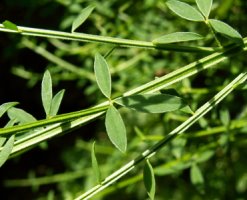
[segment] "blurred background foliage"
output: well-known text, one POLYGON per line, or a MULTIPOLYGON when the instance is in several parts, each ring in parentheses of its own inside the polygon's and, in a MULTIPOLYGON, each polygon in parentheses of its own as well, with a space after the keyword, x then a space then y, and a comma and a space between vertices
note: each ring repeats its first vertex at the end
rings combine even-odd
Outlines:
MULTIPOLYGON (((113 96, 117 96, 128 90, 166 74, 206 55, 202 54, 183 53, 133 48, 118 48, 111 45, 19 36, 0 32, 0 65, 0 103, 15 101, 21 102, 19 106, 39 119, 46 117, 41 105, 40 88, 41 78, 45 70, 49 69, 52 75, 55 92, 65 87, 66 93, 59 113, 70 112, 92 106, 104 100, 95 83, 93 72, 93 59, 96 52, 106 54, 114 48, 107 60, 111 69, 113 80, 113 96)), ((128 150, 126 156, 119 153, 110 143, 105 132, 103 118, 76 130, 41 144, 37 147, 8 161, 1 169, 1 198, 6 199, 72 199, 79 193, 86 190, 96 184, 91 167, 90 154, 92 142, 96 139, 96 151, 103 177, 105 177, 157 141, 187 119, 188 115, 180 112, 150 115, 122 109, 123 118, 128 129, 128 150)), ((212 112, 206 115, 198 124, 193 126, 185 136, 177 138, 150 160, 155 170, 157 184, 156 199, 246 199, 247 193, 247 147, 246 128, 247 110, 246 102, 247 98, 246 91, 235 91, 212 112)), ((76 31, 85 33, 148 41, 165 34, 179 31, 194 31, 206 36, 205 40, 189 44, 203 46, 216 46, 205 24, 185 21, 174 15, 167 7, 164 0, 109 1, 91 0, 42 0, 38 1, 26 0, 17 1, 11 0, 1 0, 0 5, 0 18, 2 22, 7 19, 21 26, 58 30, 70 32, 72 22, 82 9, 89 5, 96 5, 91 17, 76 31)), ((194 111, 231 80, 237 74, 246 69, 246 55, 238 55, 232 59, 220 64, 216 68, 205 71, 189 79, 184 80, 164 92, 172 92, 174 88, 189 104, 194 111)), ((102 192, 96 199, 148 199, 142 180, 142 166, 138 166, 133 172, 111 187, 102 192)), ((242 35, 246 36, 246 16, 247 2, 243 0, 215 0, 210 17, 225 21, 238 30, 242 35)), ((194 5, 194 0, 183 0, 194 5)), ((2 127, 5 123, 4 118, 0 123, 2 127)))

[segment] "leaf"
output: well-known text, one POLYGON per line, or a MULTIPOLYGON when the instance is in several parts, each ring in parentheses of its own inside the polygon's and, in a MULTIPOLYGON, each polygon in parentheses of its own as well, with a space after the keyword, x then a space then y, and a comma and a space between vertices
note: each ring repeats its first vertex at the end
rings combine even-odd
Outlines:
POLYGON ((13 148, 14 144, 15 135, 12 135, 8 140, 6 143, 3 147, 0 153, 0 167, 6 162, 9 156, 10 155, 13 148))
POLYGON ((196 0, 196 2, 197 6, 202 13, 205 17, 207 19, 208 19, 212 6, 213 0, 196 0))
POLYGON ((230 115, 228 109, 221 109, 220 112, 220 119, 222 123, 225 127, 228 127, 230 124, 230 115))
POLYGON ((96 79, 96 81, 101 91, 106 97, 110 99, 111 93, 111 77, 108 65, 106 61, 103 56, 101 56, 98 52, 95 56, 94 68, 96 79))
POLYGON ((241 35, 233 28, 227 24, 221 21, 213 19, 209 19, 209 22, 215 31, 232 40, 237 43, 242 44, 243 44, 243 40, 241 35))
POLYGON ((110 140, 121 152, 125 152, 127 148, 127 142, 126 129, 124 123, 120 114, 116 108, 112 105, 108 108, 108 109, 106 113, 105 124, 107 132, 108 135, 110 140))
POLYGON ((167 5, 174 13, 183 18, 192 21, 204 21, 204 17, 202 15, 198 10, 186 3, 175 0, 170 0, 166 2, 167 5))
POLYGON ((18 121, 21 125, 22 124, 33 122, 37 120, 32 116, 32 115, 21 109, 12 107, 12 109, 11 107, 8 111, 8 115, 10 119, 14 119, 18 121))
POLYGON ((194 40, 199 40, 205 38, 201 35, 193 32, 177 32, 173 33, 165 35, 153 40, 152 42, 156 45, 158 45, 172 43, 182 42, 194 40))
POLYGON ((82 11, 77 18, 73 21, 72 28, 71 32, 74 32, 79 26, 83 24, 83 23, 89 16, 94 9, 94 6, 89 6, 84 9, 82 11))
POLYGON ((193 164, 191 168, 190 173, 191 182, 195 185, 200 185, 204 184, 204 179, 200 169, 196 164, 193 164))
POLYGON ((93 173, 95 176, 98 184, 100 184, 101 180, 101 175, 98 164, 95 152, 95 142, 94 140, 92 147, 91 153, 91 157, 92 163, 93 173))
POLYGON ((165 94, 136 94, 138 95, 133 95, 120 98, 114 101, 118 104, 138 111, 150 113, 161 113, 173 111, 184 108, 186 105, 182 99, 182 98, 176 96, 165 94))
POLYGON ((154 200, 155 192, 155 178, 153 169, 149 161, 150 160, 146 160, 145 167, 144 165, 143 178, 145 187, 149 196, 151 200, 154 200))
POLYGON ((62 90, 60 91, 53 97, 51 105, 50 114, 48 115, 53 116, 57 115, 57 113, 61 104, 61 102, 63 98, 65 90, 62 90))
POLYGON ((21 32, 21 30, 19 30, 17 26, 16 27, 16 23, 15 25, 14 23, 7 20, 6 20, 2 23, 5 28, 16 31, 21 32))
POLYGON ((5 103, 0 106, 0 117, 2 117, 2 115, 6 112, 7 112, 8 109, 20 103, 16 102, 7 102, 9 103, 5 103))
POLYGON ((0 147, 2 147, 2 146, 6 140, 6 138, 4 137, 0 137, 0 147))
POLYGON ((47 117, 50 115, 51 106, 52 102, 52 81, 50 73, 48 70, 46 70, 43 77, 41 89, 41 96, 44 109, 47 117))

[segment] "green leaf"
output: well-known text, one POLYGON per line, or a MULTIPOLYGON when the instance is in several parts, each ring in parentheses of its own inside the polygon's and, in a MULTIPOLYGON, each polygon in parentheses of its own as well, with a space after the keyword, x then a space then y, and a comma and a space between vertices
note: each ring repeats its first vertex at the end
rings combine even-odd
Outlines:
POLYGON ((136 94, 138 95, 133 95, 120 98, 114 101, 118 104, 138 111, 150 113, 161 113, 173 111, 184 108, 186 105, 183 100, 182 98, 176 96, 165 94, 136 94))
POLYGON ((41 89, 41 94, 43 106, 47 117, 49 117, 51 108, 52 100, 52 81, 50 73, 48 70, 46 70, 43 77, 41 89))
POLYGON ((230 115, 228 109, 221 109, 220 112, 220 119, 222 123, 225 127, 228 127, 230 124, 230 115))
POLYGON ((174 0, 170 0, 166 2, 167 5, 174 13, 183 18, 192 21, 204 21, 204 17, 202 15, 198 10, 186 3, 180 1, 174 0))
POLYGON ((0 116, 1 118, 3 114, 9 110, 7 109, 9 109, 14 106, 18 104, 18 102, 7 102, 9 103, 5 103, 0 106, 0 116))
POLYGON ((100 184, 101 180, 101 175, 97 160, 95 152, 95 142, 94 140, 92 147, 91 153, 91 157, 92 163, 93 173, 95 176, 98 184, 100 184))
POLYGON ((209 22, 215 31, 232 40, 237 43, 243 44, 243 40, 241 35, 233 28, 227 24, 221 21, 213 19, 209 19, 209 22))
POLYGON ((2 146, 6 140, 6 138, 4 137, 0 137, 0 147, 2 147, 2 146))
POLYGON ((6 20, 2 23, 5 28, 16 31, 21 32, 16 25, 15 23, 14 25, 14 23, 7 20, 6 20))
POLYGON ((6 162, 9 156, 10 155, 14 145, 15 135, 12 135, 8 140, 4 146, 3 147, 0 153, 0 167, 6 162))
POLYGON ((196 0, 196 3, 199 9, 205 17, 207 19, 209 16, 212 6, 212 4, 213 0, 196 0))
POLYGON ((32 115, 21 109, 12 107, 13 108, 11 108, 7 111, 8 113, 8 115, 10 119, 14 119, 21 124, 23 124, 33 122, 37 120, 32 116, 32 115))
POLYGON ((71 32, 74 32, 79 26, 83 24, 83 23, 89 16, 93 10, 94 8, 94 6, 89 6, 84 9, 82 11, 77 18, 73 21, 72 28, 71 32))
POLYGON ((52 100, 50 112, 50 116, 54 116, 58 114, 57 113, 61 104, 61 102, 63 98, 65 90, 62 90, 60 91, 54 96, 52 100))
POLYGON ((111 77, 108 65, 106 61, 103 56, 102 56, 98 53, 95 55, 94 68, 96 79, 96 81, 101 91, 106 97, 110 99, 111 93, 111 77))
POLYGON ((173 43, 189 41, 195 40, 199 40, 205 38, 201 35, 193 32, 175 32, 170 34, 164 35, 158 38, 153 40, 152 42, 156 45, 160 45, 164 44, 173 43))
POLYGON ((110 140, 121 152, 125 152, 127 148, 127 141, 126 130, 125 125, 119 112, 112 104, 108 109, 106 113, 105 124, 107 132, 108 135, 110 140))
POLYGON ((204 184, 204 179, 200 169, 196 164, 193 164, 191 168, 190 173, 191 182, 195 185, 200 185, 204 184))
POLYGON ((151 200, 154 200, 155 194, 155 178, 153 169, 149 161, 150 160, 146 160, 145 167, 144 165, 143 178, 145 187, 148 194, 151 200))

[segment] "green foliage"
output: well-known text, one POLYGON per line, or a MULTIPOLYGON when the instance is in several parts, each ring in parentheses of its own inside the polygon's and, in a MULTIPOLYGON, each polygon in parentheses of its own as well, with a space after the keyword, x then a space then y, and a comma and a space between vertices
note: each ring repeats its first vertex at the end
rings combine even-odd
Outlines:
POLYGON ((87 19, 94 9, 94 6, 89 6, 87 7, 81 11, 80 15, 73 21, 72 28, 71 32, 74 32, 78 27, 82 25, 85 20, 87 19))
POLYGON ((155 185, 156 185, 155 181, 155 177, 153 169, 149 161, 150 160, 146 160, 146 161, 143 172, 143 178, 145 187, 149 196, 151 200, 154 200, 155 194, 155 185))
POLYGON ((6 162, 9 156, 10 155, 14 145, 15 135, 12 135, 8 140, 4 146, 3 147, 0 153, 0 167, 6 162))
POLYGON ((95 151, 95 140, 92 145, 91 156, 92 165, 93 173, 96 179, 98 184, 100 184, 101 180, 101 175, 100 170, 96 156, 95 151))
POLYGON ((7 20, 6 20, 2 23, 5 28, 16 31, 19 31, 18 27, 16 26, 17 25, 7 20))
POLYGON ((96 79, 98 86, 103 94, 108 98, 110 99, 111 95, 111 77, 108 65, 106 61, 101 55, 97 53, 95 56, 94 67, 94 68, 96 79))
POLYGON ((183 100, 179 97, 171 95, 165 94, 141 94, 137 95, 132 95, 127 97, 123 97, 119 99, 118 98, 115 102, 121 105, 138 111, 150 113, 160 113, 169 112, 184 108, 186 105, 183 100))
POLYGON ((121 152, 125 152, 127 148, 127 141, 126 130, 125 125, 120 114, 116 108, 112 105, 108 108, 108 109, 106 113, 105 122, 105 124, 108 136, 111 141, 121 152))
POLYGON ((49 117, 51 108, 52 100, 52 95, 53 97, 52 90, 52 83, 51 76, 49 71, 46 71, 44 74, 42 82, 41 91, 41 96, 44 109, 47 117, 49 117))
POLYGON ((209 19, 209 22, 212 26, 215 31, 232 40, 238 43, 242 44, 243 42, 242 37, 237 31, 227 24, 221 21, 213 19, 209 19))
POLYGON ((153 40, 152 42, 157 45, 160 45, 170 43, 182 42, 186 41, 197 40, 203 39, 203 36, 200 35, 196 33, 190 32, 175 32, 177 33, 173 33, 165 35, 153 40))
POLYGON ((208 19, 212 6, 213 0, 196 0, 196 3, 199 9, 202 13, 206 19, 208 19))
POLYGON ((192 21, 204 21, 204 17, 202 15, 198 10, 186 3, 176 0, 170 0, 166 2, 166 3, 169 8, 170 9, 179 16, 185 19, 192 21))
POLYGON ((246 127, 247 111, 245 90, 246 84, 246 60, 245 55, 247 39, 241 37, 246 35, 246 18, 244 1, 199 0, 139 1, 94 1, 92 6, 90 1, 80 1, 58 0, 53 2, 43 1, 35 2, 19 1, 6 3, 2 12, 6 19, 12 19, 14 14, 21 7, 19 18, 14 20, 19 27, 6 23, 0 24, 0 30, 3 37, 1 41, 2 51, 1 57, 2 65, 0 90, 1 94, 0 117, 0 158, 5 162, 10 156, 12 161, 5 163, 1 169, 1 197, 27 199, 146 199, 148 194, 150 199, 222 199, 226 197, 230 199, 244 198, 247 192, 246 181, 246 127), (3 103, 17 100, 21 104, 16 108, 17 102, 3 103), (154 168, 148 162, 151 157, 154 168), (189 172, 191 184, 187 181, 189 172), (77 33, 79 29, 86 33, 77 33), (145 163, 143 174, 141 167, 145 163), (43 109, 46 114, 44 118, 43 109))

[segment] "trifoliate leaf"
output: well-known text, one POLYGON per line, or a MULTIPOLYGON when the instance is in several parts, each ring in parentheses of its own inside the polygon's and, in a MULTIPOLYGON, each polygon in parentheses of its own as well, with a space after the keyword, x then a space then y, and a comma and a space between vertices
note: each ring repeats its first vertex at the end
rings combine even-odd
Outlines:
POLYGON ((73 21, 72 28, 71 32, 74 32, 77 28, 83 24, 83 23, 89 16, 93 10, 94 8, 94 6, 89 6, 84 9, 82 11, 77 18, 73 21))
POLYGON ((108 109, 106 113, 105 124, 107 132, 108 135, 110 140, 121 152, 125 152, 127 148, 127 143, 126 128, 121 116, 118 110, 112 105, 108 108, 108 109))
POLYGON ((209 16, 212 6, 212 4, 213 0, 196 0, 196 3, 199 9, 205 17, 207 19, 209 16))
POLYGON ((198 10, 186 3, 180 1, 174 0, 170 0, 166 2, 167 5, 174 13, 183 18, 192 21, 204 21, 204 17, 202 15, 198 10))
POLYGON ((14 144, 15 135, 12 135, 8 140, 6 143, 3 147, 0 153, 0 167, 6 162, 9 156, 10 155, 13 148, 14 144))
POLYGON ((201 35, 196 33, 190 32, 175 32, 170 34, 164 35, 158 38, 153 40, 152 42, 156 45, 160 45, 164 44, 173 43, 189 41, 195 40, 199 40, 205 38, 201 35))
POLYGON ((46 70, 43 77, 41 89, 41 96, 44 109, 47 117, 49 117, 50 113, 51 106, 52 102, 52 95, 53 97, 52 90, 52 81, 50 73, 48 70, 46 70))
POLYGON ((95 74, 96 78, 96 83, 97 81, 98 86, 103 94, 108 98, 110 99, 111 95, 111 77, 108 65, 104 57, 97 53, 95 56, 94 67, 95 74))
POLYGON ((155 180, 154 171, 149 161, 150 160, 146 160, 145 167, 144 165, 143 178, 144 184, 147 192, 151 200, 154 200, 155 194, 155 186, 156 188, 155 180))
POLYGON ((176 96, 165 94, 136 94, 138 95, 133 95, 120 98, 114 101, 118 104, 138 111, 150 113, 161 113, 173 111, 184 108, 186 105, 183 100, 182 98, 176 96))

